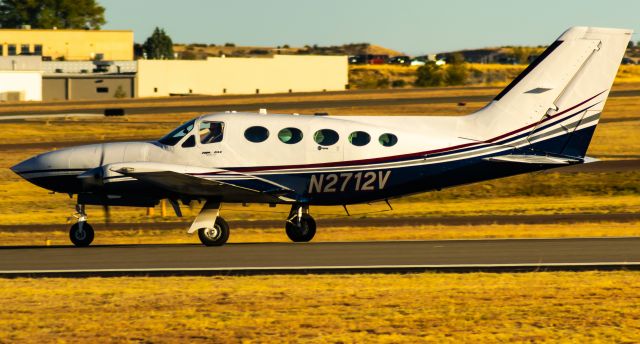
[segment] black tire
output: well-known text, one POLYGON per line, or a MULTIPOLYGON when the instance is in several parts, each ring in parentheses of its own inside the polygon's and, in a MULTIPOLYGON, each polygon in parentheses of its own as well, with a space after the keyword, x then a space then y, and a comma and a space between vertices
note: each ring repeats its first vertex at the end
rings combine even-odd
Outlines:
POLYGON ((308 242, 312 240, 316 233, 316 223, 312 216, 308 214, 303 214, 300 220, 300 224, 298 227, 296 218, 286 222, 286 233, 290 240, 294 242, 308 242))
POLYGON ((198 235, 201 242, 206 246, 220 246, 224 245, 227 241, 230 233, 228 224, 223 218, 218 216, 212 229, 206 228, 202 228, 198 229, 198 235))
POLYGON ((84 222, 82 228, 82 232, 79 231, 80 227, 80 223, 78 222, 71 226, 69 233, 70 240, 73 244, 78 247, 85 247, 89 246, 92 242, 94 238, 94 231, 92 227, 88 222, 84 222))

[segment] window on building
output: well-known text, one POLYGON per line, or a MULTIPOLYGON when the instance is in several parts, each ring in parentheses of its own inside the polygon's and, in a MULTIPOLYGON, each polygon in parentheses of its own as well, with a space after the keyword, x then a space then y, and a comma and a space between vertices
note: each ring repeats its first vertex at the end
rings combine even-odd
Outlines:
POLYGON ((35 44, 34 47, 34 52, 33 54, 37 56, 42 56, 43 50, 43 46, 40 44, 35 44))
POLYGON ((329 129, 321 129, 323 130, 319 130, 314 133, 314 141, 319 144, 325 146, 329 146, 334 144, 339 140, 339 136, 337 132, 333 130, 329 129))
POLYGON ((20 55, 30 55, 30 48, 29 44, 22 44, 20 48, 20 55))
POLYGON ((285 128, 279 131, 278 136, 279 140, 284 143, 289 144, 293 144, 297 143, 301 141, 303 137, 303 135, 302 131, 296 128, 288 127, 290 128, 285 128))
POLYGON ((223 138, 224 130, 224 123, 215 121, 203 121, 200 123, 199 132, 200 142, 203 144, 207 144, 221 142, 223 138))
POLYGON ((267 128, 259 126, 254 126, 247 129, 246 128, 244 135, 247 140, 251 142, 257 143, 265 141, 269 136, 269 132, 267 128))
POLYGON ((387 133, 380 135, 379 140, 380 144, 386 147, 390 147, 395 145, 396 144, 398 140, 396 135, 388 133, 387 133))
POLYGON ((8 55, 11 56, 15 56, 17 53, 16 49, 16 45, 14 44, 9 44, 8 47, 8 55))
POLYGON ((348 138, 349 142, 356 146, 362 146, 367 145, 370 141, 370 136, 368 133, 361 131, 355 131, 350 134, 348 138))
POLYGON ((0 44, 0 56, 4 56, 4 45, 2 44, 0 44))
POLYGON ((109 88, 107 87, 97 87, 96 90, 97 93, 107 93, 109 92, 109 88))

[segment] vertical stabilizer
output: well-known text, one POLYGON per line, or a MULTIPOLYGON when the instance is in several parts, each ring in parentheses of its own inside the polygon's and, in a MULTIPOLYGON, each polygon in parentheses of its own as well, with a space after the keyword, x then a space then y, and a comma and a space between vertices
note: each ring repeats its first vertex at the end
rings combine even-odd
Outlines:
POLYGON ((474 132, 484 140, 495 142, 521 136, 525 138, 531 148, 546 153, 582 157, 585 153, 613 82, 633 30, 584 27, 572 27, 564 33, 483 109, 467 117, 463 124, 465 132, 474 132))

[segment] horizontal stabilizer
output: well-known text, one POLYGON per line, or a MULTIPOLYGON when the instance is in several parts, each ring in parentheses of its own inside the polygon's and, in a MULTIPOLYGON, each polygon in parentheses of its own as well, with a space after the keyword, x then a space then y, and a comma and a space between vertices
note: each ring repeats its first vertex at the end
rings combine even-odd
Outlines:
POLYGON ((497 156, 484 158, 483 160, 489 161, 500 162, 506 162, 528 164, 558 165, 565 165, 580 162, 580 160, 559 157, 555 157, 535 155, 504 155, 502 156, 497 156))

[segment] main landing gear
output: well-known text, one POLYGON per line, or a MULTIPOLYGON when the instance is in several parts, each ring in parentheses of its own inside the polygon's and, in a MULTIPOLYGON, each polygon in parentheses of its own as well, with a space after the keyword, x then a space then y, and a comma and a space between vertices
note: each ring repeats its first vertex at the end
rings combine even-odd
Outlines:
POLYGON ((312 216, 309 213, 309 209, 308 205, 293 204, 285 225, 286 234, 292 242, 308 242, 312 240, 316 232, 316 223, 312 216))
MULTIPOLYGON (((219 216, 220 202, 208 200, 192 224, 188 231, 189 234, 197 232, 200 240, 205 246, 221 246, 225 244, 229 237, 229 226, 225 220, 219 216)), ((286 234, 292 242, 308 242, 312 240, 316 232, 316 222, 310 214, 308 205, 293 204, 285 225, 286 234)))
POLYGON ((230 233, 228 224, 223 218, 219 216, 220 202, 208 200, 205 204, 188 231, 189 234, 193 233, 197 231, 200 241, 206 246, 222 246, 227 242, 230 233))
POLYGON ((71 241, 75 246, 80 247, 86 247, 90 245, 94 238, 94 232, 93 228, 87 221, 87 216, 84 204, 76 204, 76 214, 74 214, 78 221, 72 225, 69 232, 69 236, 71 241))
POLYGON ((206 246, 220 246, 224 244, 228 240, 230 232, 229 231, 229 227, 227 223, 223 218, 218 216, 215 221, 214 226, 199 228, 198 231, 198 235, 201 242, 206 246))

